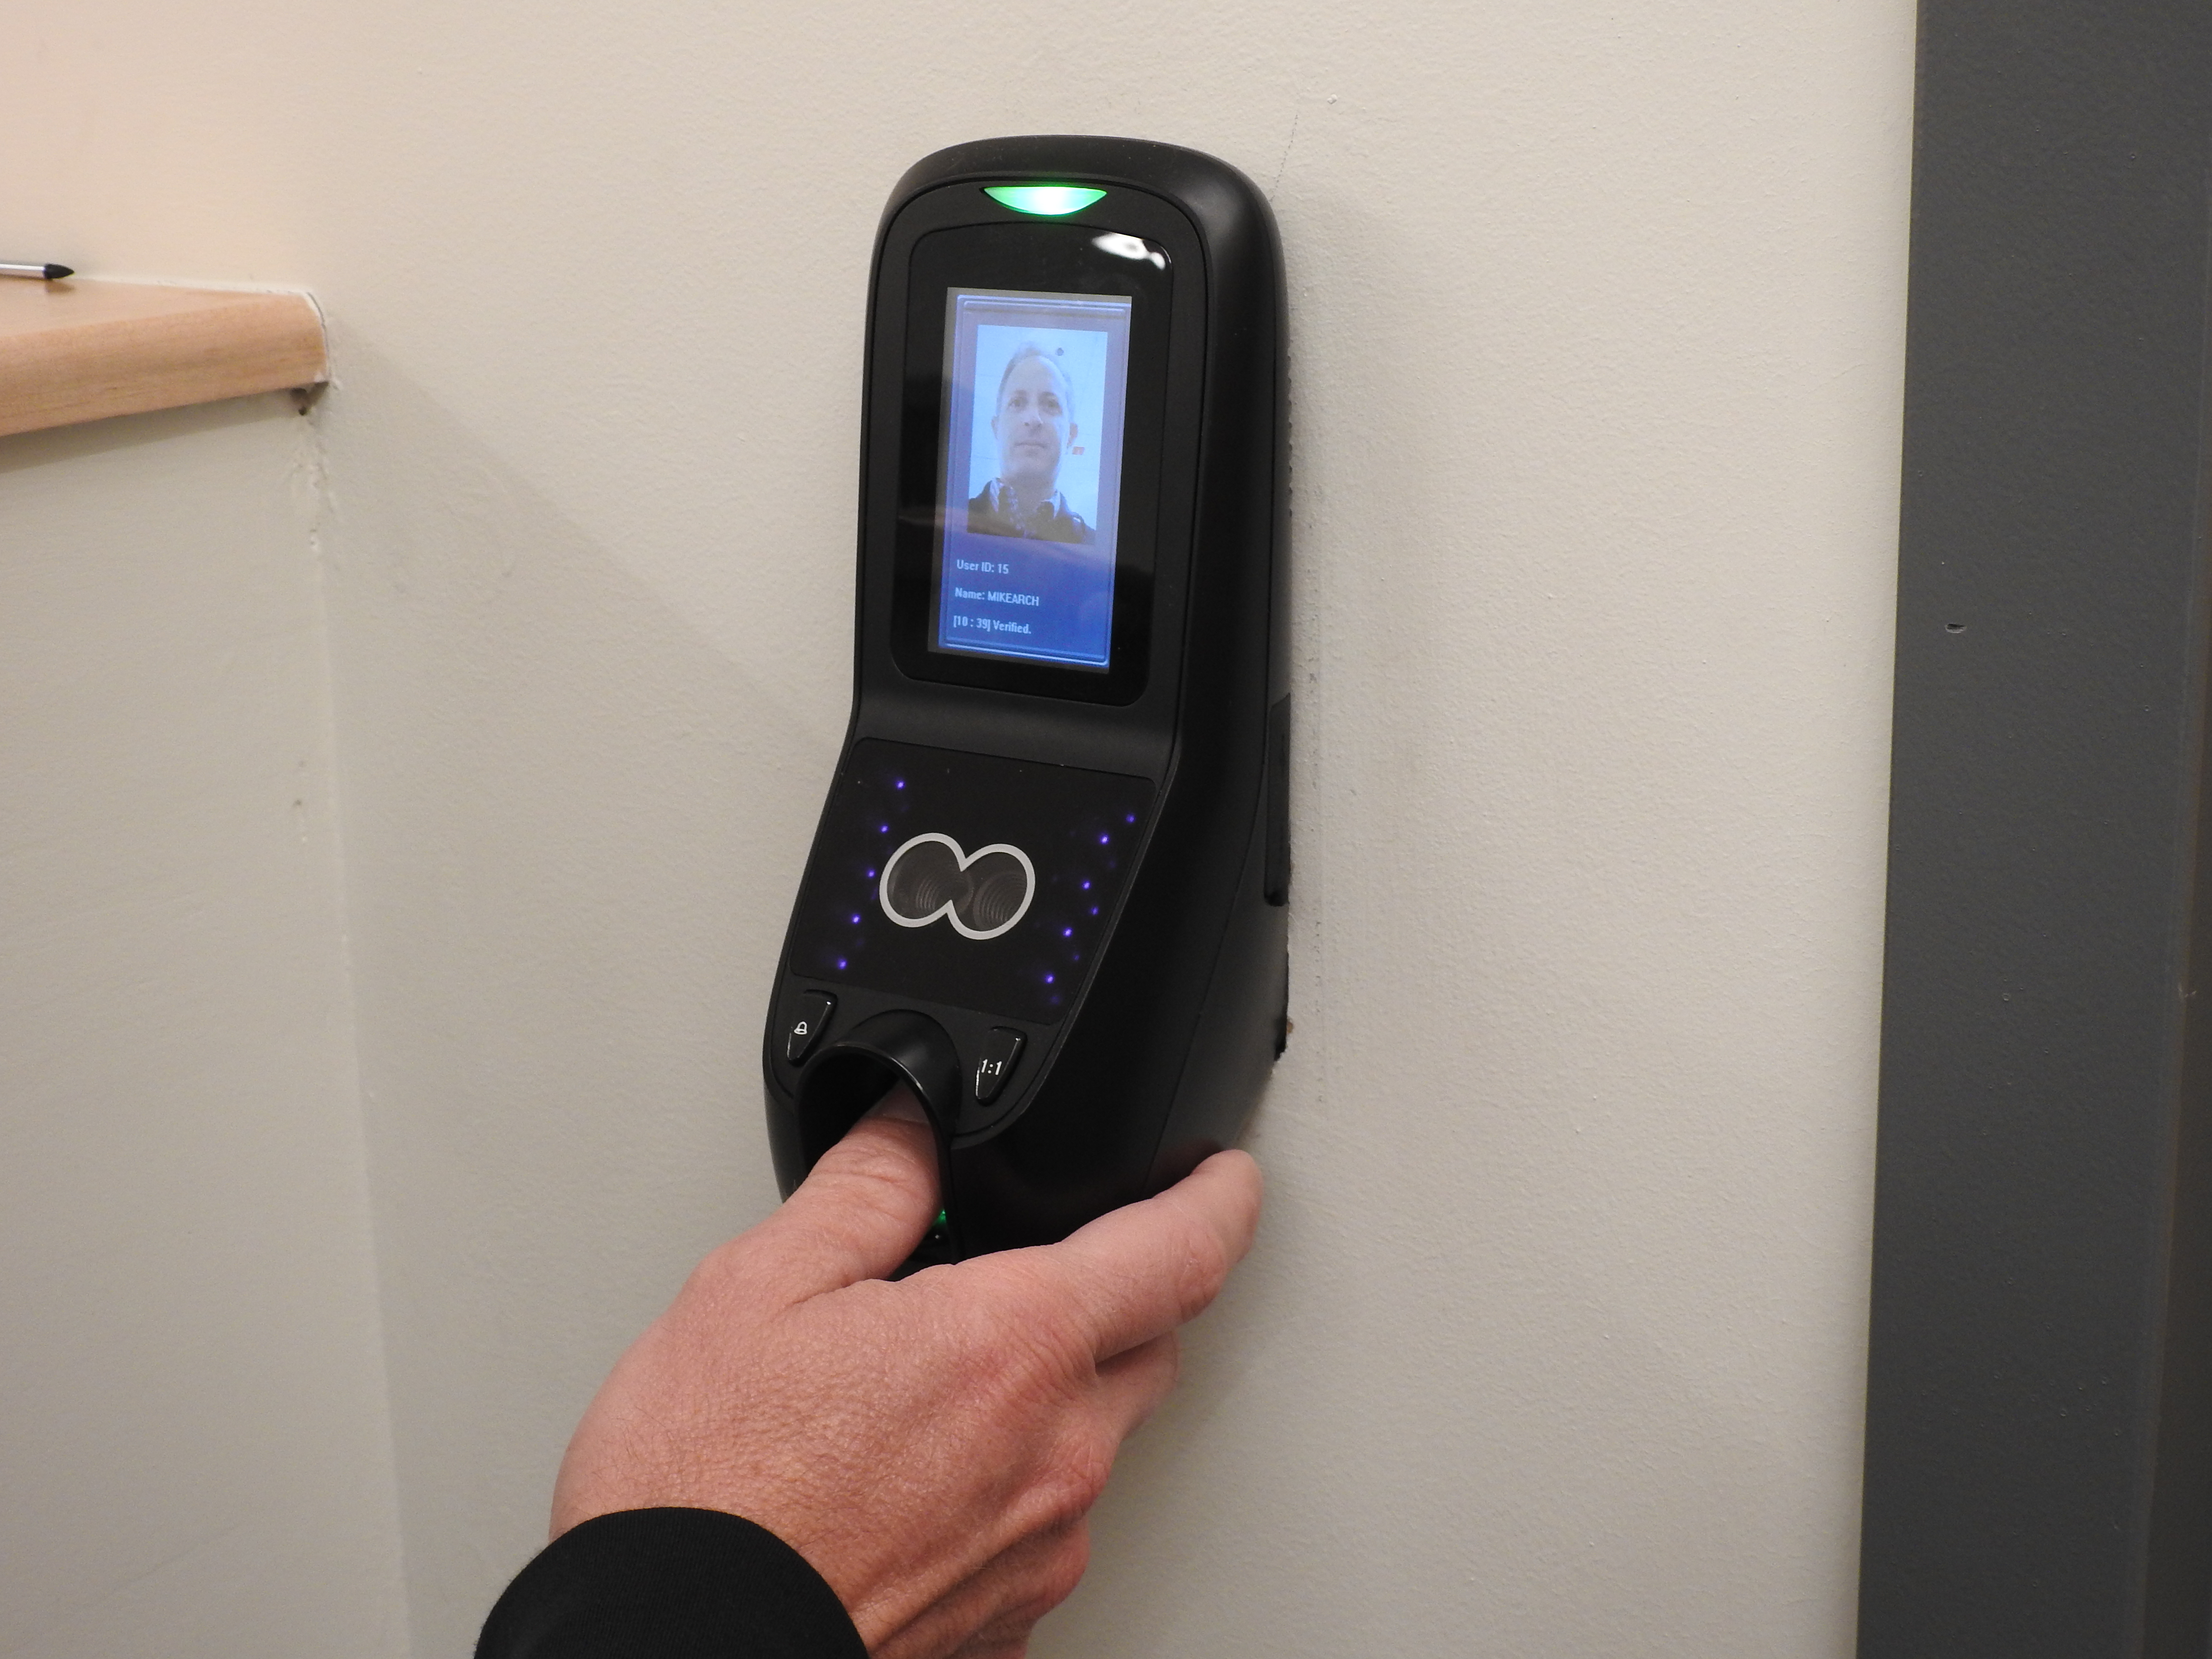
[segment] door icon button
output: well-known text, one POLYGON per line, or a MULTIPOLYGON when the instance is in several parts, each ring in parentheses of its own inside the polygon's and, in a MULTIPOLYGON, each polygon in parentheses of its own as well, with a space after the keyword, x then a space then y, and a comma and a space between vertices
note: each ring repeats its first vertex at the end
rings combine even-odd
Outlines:
POLYGON ((802 1063, 817 1043, 833 1016, 836 1004, 836 998, 825 993, 812 990, 800 994, 798 1012, 787 1033, 786 1058, 793 1066, 802 1063))

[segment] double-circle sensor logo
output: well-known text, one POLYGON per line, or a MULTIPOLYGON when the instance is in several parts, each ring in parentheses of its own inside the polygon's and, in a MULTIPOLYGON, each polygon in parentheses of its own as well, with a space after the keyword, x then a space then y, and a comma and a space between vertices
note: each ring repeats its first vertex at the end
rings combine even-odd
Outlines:
POLYGON ((901 927, 919 928, 945 918, 957 933, 972 940, 987 940, 1007 933, 1026 915, 1036 893, 1036 873, 1030 858, 1018 846, 996 842, 968 854, 951 836, 928 831, 904 842, 884 864, 878 885, 879 903, 886 916, 901 927))

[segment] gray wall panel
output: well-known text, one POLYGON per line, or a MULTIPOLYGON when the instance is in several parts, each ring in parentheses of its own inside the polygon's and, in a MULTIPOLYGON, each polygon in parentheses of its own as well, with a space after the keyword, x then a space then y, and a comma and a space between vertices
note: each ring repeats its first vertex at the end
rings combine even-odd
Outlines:
POLYGON ((2200 1255, 2201 1182, 2188 1138, 2203 1115, 2185 986, 2203 958, 2188 927, 2203 809, 2206 165, 2212 121, 2212 9, 2200 4, 2084 5, 2080 0, 1926 0, 1922 10, 1907 356, 1890 878, 1860 1635, 1863 1656, 2203 1655, 2207 1641, 2203 1273, 2173 1268, 2200 1255))

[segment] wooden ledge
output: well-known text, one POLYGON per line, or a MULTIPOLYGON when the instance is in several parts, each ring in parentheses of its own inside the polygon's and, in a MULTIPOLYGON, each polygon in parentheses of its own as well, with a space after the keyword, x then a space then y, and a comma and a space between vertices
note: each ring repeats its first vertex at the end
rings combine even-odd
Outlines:
POLYGON ((325 343, 319 314, 302 295, 228 292, 77 280, 53 283, 0 278, 0 435, 319 383, 328 379, 325 343))

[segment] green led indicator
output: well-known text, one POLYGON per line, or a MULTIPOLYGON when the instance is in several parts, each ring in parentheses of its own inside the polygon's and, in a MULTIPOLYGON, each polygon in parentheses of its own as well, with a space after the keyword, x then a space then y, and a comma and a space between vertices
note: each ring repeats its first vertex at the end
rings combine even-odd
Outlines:
POLYGON ((985 186, 985 193, 1008 208, 1024 213, 1047 216, 1059 216, 1075 212, 1100 200, 1107 193, 1103 190, 1062 185, 985 186))

